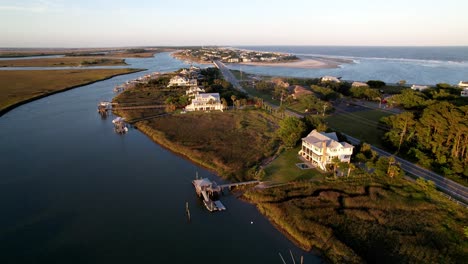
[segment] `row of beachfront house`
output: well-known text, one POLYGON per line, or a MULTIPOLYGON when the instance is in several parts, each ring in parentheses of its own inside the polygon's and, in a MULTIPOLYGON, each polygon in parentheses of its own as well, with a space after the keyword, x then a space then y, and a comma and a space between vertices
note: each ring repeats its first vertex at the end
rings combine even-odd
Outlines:
MULTIPOLYGON (((460 81, 458 85, 458 87, 462 89, 460 92, 461 97, 468 97, 468 81, 460 81)), ((333 76, 325 76, 321 78, 322 83, 323 82, 332 82, 339 83, 342 81, 338 78, 333 76)), ((430 88, 430 86, 426 85, 421 85, 413 84, 411 87, 412 90, 417 91, 423 91, 430 88)), ((353 82, 351 87, 368 87, 368 84, 361 82, 353 82)))

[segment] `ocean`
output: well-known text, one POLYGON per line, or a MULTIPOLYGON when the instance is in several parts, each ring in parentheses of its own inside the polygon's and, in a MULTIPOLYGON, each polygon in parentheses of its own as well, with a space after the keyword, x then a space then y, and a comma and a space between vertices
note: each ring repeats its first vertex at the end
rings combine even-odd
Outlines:
POLYGON ((456 84, 460 81, 468 81, 468 47, 380 47, 348 46, 234 46, 238 48, 252 50, 290 53, 304 59, 318 57, 348 59, 353 63, 345 63, 334 69, 299 69, 295 68, 239 65, 229 65, 230 68, 257 74, 277 76, 306 77, 314 78, 329 75, 340 77, 345 80, 356 80, 360 81, 375 80, 380 80, 390 83, 395 83, 401 80, 406 80, 408 84, 420 84, 433 85, 440 83, 456 84))

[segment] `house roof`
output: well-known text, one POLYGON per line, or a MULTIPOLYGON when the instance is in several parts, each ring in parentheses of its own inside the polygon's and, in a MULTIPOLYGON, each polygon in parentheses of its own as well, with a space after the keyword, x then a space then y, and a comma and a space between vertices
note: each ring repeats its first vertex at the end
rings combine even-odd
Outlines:
POLYGON ((214 99, 219 101, 220 100, 220 96, 219 93, 201 93, 197 95, 195 99, 197 100, 198 99, 208 99, 212 97, 213 99, 214 97, 214 99))
POLYGON ((354 87, 368 87, 369 85, 367 83, 359 82, 353 82, 352 85, 354 87))
POLYGON ((322 144, 325 143, 327 148, 340 148, 338 147, 346 148, 350 148, 354 147, 350 144, 345 142, 338 142, 338 140, 337 136, 335 132, 327 133, 322 133, 315 130, 312 131, 312 132, 307 135, 307 137, 303 138, 303 142, 304 141, 310 144, 319 148, 322 148, 322 144))

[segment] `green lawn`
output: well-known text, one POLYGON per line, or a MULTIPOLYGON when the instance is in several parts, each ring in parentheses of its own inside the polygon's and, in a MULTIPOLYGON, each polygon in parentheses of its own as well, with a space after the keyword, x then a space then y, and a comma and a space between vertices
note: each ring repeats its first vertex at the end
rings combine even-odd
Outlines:
POLYGON ((295 148, 287 150, 280 154, 280 156, 271 163, 265 168, 266 176, 266 180, 271 180, 277 182, 287 182, 299 180, 314 179, 323 179, 325 175, 321 173, 315 169, 311 169, 303 170, 296 166, 297 163, 302 163, 298 156, 298 154, 300 147, 295 148))
POLYGON ((387 116, 391 115, 390 113, 377 110, 365 110, 363 111, 359 111, 348 113, 343 113, 335 114, 331 116, 326 118, 327 125, 331 128, 337 131, 348 134, 378 147, 382 147, 382 139, 386 131, 383 129, 378 127, 378 123, 381 118, 387 116))

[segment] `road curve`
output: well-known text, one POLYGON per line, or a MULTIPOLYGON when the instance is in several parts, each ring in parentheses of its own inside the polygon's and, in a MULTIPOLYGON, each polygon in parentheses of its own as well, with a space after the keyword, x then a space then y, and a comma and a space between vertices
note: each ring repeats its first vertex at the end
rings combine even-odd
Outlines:
MULTIPOLYGON (((379 155, 387 157, 394 156, 395 160, 400 163, 400 167, 406 172, 416 176, 424 178, 424 179, 433 181, 438 189, 459 201, 466 207, 468 207, 468 188, 461 185, 436 173, 419 166, 371 145, 372 150, 376 151, 379 155)), ((214 65, 220 70, 225 79, 233 85, 235 89, 248 94, 242 87, 230 70, 220 61, 213 61, 214 65)), ((294 116, 302 119, 305 116, 289 110, 285 110, 285 115, 294 116)), ((348 140, 354 145, 360 144, 360 140, 351 136, 345 134, 348 140)), ((279 106, 265 102, 263 103, 274 109, 278 109, 279 106)))
MULTIPOLYGON (((468 203, 468 188, 457 183, 440 175, 403 159, 376 147, 371 145, 371 149, 377 152, 381 156, 390 157, 388 156, 393 156, 397 162, 399 162, 402 169, 406 172, 425 179, 433 181, 438 189, 442 191, 465 204, 468 203)), ((360 144, 360 140, 351 136, 344 134, 350 142, 354 145, 360 144)))
MULTIPOLYGON (((250 96, 246 90, 242 87, 237 79, 232 73, 225 65, 225 64, 220 61, 215 60, 213 63, 221 72, 226 81, 230 82, 233 86, 236 89, 250 96)), ((303 118, 304 116, 293 111, 286 109, 285 108, 284 112, 286 115, 295 117, 299 118, 303 118)), ((277 111, 280 107, 276 105, 272 104, 268 102, 263 102, 263 104, 277 111)))

